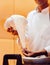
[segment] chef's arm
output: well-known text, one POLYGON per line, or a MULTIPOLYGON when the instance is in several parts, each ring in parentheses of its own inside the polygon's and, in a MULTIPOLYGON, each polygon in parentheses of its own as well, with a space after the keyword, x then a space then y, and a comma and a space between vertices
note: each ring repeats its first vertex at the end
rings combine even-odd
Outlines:
POLYGON ((35 58, 37 56, 39 56, 43 55, 48 56, 48 54, 46 50, 44 49, 43 49, 40 51, 35 52, 32 56, 34 57, 35 54, 35 58))
POLYGON ((46 47, 42 50, 38 52, 35 53, 36 57, 37 56, 41 55, 50 56, 50 46, 48 46, 46 47))

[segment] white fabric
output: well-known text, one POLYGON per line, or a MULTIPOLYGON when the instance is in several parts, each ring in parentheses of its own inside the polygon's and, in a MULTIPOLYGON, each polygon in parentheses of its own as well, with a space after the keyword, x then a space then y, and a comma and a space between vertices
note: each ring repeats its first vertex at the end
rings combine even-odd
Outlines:
POLYGON ((46 41, 45 46, 44 50, 45 49, 48 53, 48 56, 50 56, 50 25, 48 25, 48 27, 43 31, 44 35, 43 33, 42 38, 46 41))
MULTIPOLYGON (((42 50, 44 48, 45 49, 45 47, 50 46, 50 27, 47 26, 50 26, 49 24, 50 24, 50 20, 49 20, 49 7, 48 7, 42 10, 41 14, 40 12, 37 12, 37 10, 32 11, 28 14, 27 19, 28 20, 27 31, 26 31, 26 38, 28 38, 30 42, 29 45, 30 50, 34 52, 39 50, 39 51, 42 50), (48 33, 47 30, 48 30, 48 33), (47 28, 49 28, 47 29, 47 28), (46 37, 44 38, 44 37, 46 37), (49 29, 49 30, 48 30, 49 29), (49 34, 48 34, 49 33, 49 34)), ((46 48, 47 52, 50 53, 50 47, 46 48), (48 49, 49 48, 49 49, 48 49)))
POLYGON ((4 25, 5 29, 8 29, 10 26, 13 27, 14 30, 17 30, 18 33, 20 38, 21 43, 23 48, 25 48, 25 35, 24 37, 25 32, 25 28, 27 24, 27 21, 25 17, 20 15, 13 15, 7 19, 4 25))

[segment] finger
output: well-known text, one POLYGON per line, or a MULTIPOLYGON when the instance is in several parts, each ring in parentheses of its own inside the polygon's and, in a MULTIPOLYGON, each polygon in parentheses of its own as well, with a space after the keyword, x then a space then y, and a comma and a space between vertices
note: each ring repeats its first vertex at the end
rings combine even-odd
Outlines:
POLYGON ((27 50, 23 50, 24 53, 28 54, 28 51, 27 50))
POLYGON ((27 57, 31 57, 32 55, 32 53, 28 53, 28 54, 23 52, 23 56, 24 55, 27 57))
POLYGON ((30 53, 32 52, 27 49, 24 49, 24 50, 27 54, 30 53))
POLYGON ((28 54, 27 54, 23 52, 23 55, 27 57, 28 57, 28 54))
POLYGON ((29 52, 28 57, 31 57, 33 55, 30 53, 29 52))
POLYGON ((29 57, 33 57, 34 56, 34 52, 33 54, 32 52, 28 54, 29 57))
POLYGON ((30 53, 32 52, 27 49, 24 50, 27 51, 29 53, 30 53))

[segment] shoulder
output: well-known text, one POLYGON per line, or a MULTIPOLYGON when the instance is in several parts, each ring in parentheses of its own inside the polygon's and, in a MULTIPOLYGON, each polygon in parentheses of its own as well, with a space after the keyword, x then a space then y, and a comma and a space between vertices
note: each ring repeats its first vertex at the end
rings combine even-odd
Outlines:
POLYGON ((32 16, 37 14, 37 12, 38 11, 34 10, 30 12, 29 12, 27 16, 28 17, 32 17, 32 16))

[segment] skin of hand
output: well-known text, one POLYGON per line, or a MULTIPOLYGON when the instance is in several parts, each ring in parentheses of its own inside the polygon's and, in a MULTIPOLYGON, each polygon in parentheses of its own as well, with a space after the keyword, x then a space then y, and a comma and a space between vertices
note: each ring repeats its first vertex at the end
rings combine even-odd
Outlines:
POLYGON ((28 51, 27 48, 23 48, 22 51, 22 52, 27 54, 32 52, 30 51, 28 51))
POLYGON ((18 32, 17 31, 12 28, 14 27, 11 27, 7 29, 7 32, 12 32, 13 35, 18 35, 18 32))
POLYGON ((18 32, 15 30, 13 30, 12 33, 14 35, 18 35, 18 32))
POLYGON ((31 52, 26 49, 23 50, 23 55, 25 55, 27 57, 35 57, 43 55, 48 56, 48 54, 46 50, 44 49, 40 51, 36 52, 31 52))
POLYGON ((13 28, 11 27, 7 29, 7 32, 12 32, 13 28))
POLYGON ((34 55, 34 53, 28 50, 26 49, 28 48, 24 48, 22 52, 24 56, 28 57, 32 57, 30 56, 34 55))

